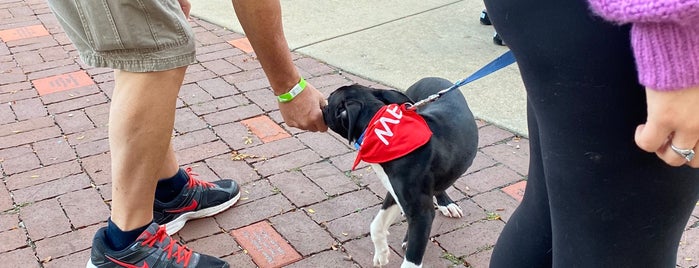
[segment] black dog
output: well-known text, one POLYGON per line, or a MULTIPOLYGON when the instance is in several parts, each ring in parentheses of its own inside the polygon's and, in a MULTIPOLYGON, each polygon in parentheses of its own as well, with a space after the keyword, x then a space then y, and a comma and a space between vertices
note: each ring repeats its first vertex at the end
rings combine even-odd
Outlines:
MULTIPOLYGON (((381 209, 371 224, 371 236, 375 247, 374 266, 381 266, 388 263, 389 249, 387 241, 388 228, 401 211, 407 218, 409 226, 403 244, 404 250, 407 246, 405 258, 401 267, 421 267, 423 257, 428 241, 435 212, 432 196, 436 197, 438 207, 442 213, 450 217, 461 217, 463 213, 444 191, 471 166, 476 154, 478 139, 477 127, 473 116, 462 93, 458 90, 452 90, 434 102, 419 108, 416 112, 423 117, 432 134, 428 141, 413 151, 398 158, 378 164, 372 163, 372 167, 388 191, 381 209)), ((328 106, 323 109, 324 120, 330 129, 346 138, 353 143, 375 133, 363 133, 371 125, 378 125, 377 136, 392 136, 396 133, 381 130, 380 120, 372 121, 379 110, 386 105, 410 103, 423 99, 453 85, 449 81, 439 78, 425 78, 412 85, 404 94, 398 91, 374 89, 358 85, 344 86, 333 92, 328 99, 328 106)), ((396 106, 389 106, 395 117, 384 120, 383 126, 398 122, 406 112, 401 113, 396 106)))

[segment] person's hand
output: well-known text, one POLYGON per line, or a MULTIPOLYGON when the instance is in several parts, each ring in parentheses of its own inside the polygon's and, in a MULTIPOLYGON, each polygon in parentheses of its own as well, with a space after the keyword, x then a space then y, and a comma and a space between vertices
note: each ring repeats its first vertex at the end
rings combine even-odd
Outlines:
POLYGON ((323 94, 310 84, 307 84, 305 89, 290 102, 283 103, 279 103, 279 108, 284 120, 289 126, 315 132, 319 131, 323 132, 327 131, 327 126, 324 122, 321 108, 327 105, 327 101, 324 97, 323 94))
POLYGON ((653 152, 669 165, 678 166, 685 164, 695 168, 699 167, 699 156, 695 157, 690 161, 672 149, 672 144, 677 149, 693 150, 699 154, 699 85, 687 89, 672 91, 658 91, 646 87, 648 113, 646 123, 638 126, 635 135, 636 144, 642 149, 648 152, 653 152))
POLYGON ((187 0, 178 0, 179 2, 179 4, 184 14, 187 19, 190 19, 190 17, 191 3, 187 0))

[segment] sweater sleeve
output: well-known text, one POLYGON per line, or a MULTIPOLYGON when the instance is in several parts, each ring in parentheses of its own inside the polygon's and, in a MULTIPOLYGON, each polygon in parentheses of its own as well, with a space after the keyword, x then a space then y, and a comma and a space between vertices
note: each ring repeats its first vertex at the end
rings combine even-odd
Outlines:
POLYGON ((699 0, 588 0, 593 11, 604 19, 621 24, 632 23, 631 41, 634 51, 640 83, 647 87, 659 90, 676 90, 699 85, 699 0))

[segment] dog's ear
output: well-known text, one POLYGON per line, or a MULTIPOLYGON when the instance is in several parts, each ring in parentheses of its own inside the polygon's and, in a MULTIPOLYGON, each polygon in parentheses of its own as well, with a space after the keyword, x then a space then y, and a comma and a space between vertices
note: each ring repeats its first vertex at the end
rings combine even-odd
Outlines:
POLYGON ((390 104, 397 103, 395 104, 410 103, 414 103, 408 96, 401 92, 396 90, 387 90, 375 89, 371 91, 374 96, 385 104, 390 104))
POLYGON ((347 130, 347 139, 351 144, 352 140, 352 134, 356 126, 356 122, 360 112, 363 106, 360 102, 353 101, 349 101, 344 103, 344 110, 338 114, 339 120, 342 124, 347 130))

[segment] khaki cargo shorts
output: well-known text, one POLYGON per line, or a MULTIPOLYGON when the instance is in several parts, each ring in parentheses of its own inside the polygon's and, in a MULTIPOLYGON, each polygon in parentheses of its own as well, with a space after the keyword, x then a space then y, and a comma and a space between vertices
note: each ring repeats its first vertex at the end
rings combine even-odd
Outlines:
POLYGON ((82 60, 89 65, 97 67, 106 67, 133 72, 147 72, 168 70, 191 64, 195 61, 195 47, 194 34, 177 0, 48 0, 49 5, 69 38, 76 47, 82 60))

